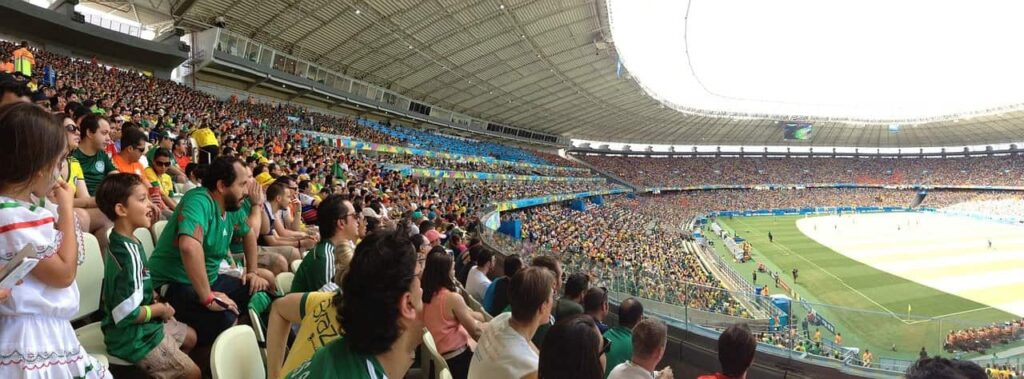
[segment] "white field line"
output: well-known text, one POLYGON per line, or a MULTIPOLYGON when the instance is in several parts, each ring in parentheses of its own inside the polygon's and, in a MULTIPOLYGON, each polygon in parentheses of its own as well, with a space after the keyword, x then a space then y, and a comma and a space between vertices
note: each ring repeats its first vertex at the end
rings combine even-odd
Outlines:
MULTIPOLYGON (((789 252, 810 264, 816 267, 823 272, 832 277, 838 282, 844 286, 880 308, 895 318, 909 325, 909 321, 902 318, 897 314, 871 298, 852 286, 848 285, 845 281, 816 263, 806 258, 800 254, 790 249, 784 245, 778 244, 772 244, 775 248, 784 250, 789 252)), ((750 227, 747 223, 740 218, 740 222, 744 224, 745 226, 750 227)))

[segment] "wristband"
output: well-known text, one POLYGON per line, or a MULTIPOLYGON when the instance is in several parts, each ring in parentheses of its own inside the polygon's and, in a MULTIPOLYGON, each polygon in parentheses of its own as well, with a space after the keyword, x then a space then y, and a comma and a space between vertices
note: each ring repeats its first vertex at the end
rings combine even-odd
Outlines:
POLYGON ((144 323, 146 323, 150 322, 152 314, 151 307, 147 305, 148 306, 142 306, 145 311, 144 323))
POLYGON ((206 308, 207 307, 212 303, 214 302, 215 297, 213 293, 211 292, 205 300, 204 299, 203 304, 206 308))

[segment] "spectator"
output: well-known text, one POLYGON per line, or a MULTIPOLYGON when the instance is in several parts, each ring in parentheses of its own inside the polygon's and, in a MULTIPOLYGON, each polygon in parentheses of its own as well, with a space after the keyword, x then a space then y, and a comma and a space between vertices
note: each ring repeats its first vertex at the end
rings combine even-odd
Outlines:
MULTIPOLYGON (((561 263, 557 260, 550 256, 540 256, 534 258, 531 263, 534 266, 546 269, 555 278, 555 291, 556 295, 561 286, 561 280, 557 278, 563 277, 563 273, 561 263)), ((536 346, 542 346, 546 334, 550 327, 554 325, 555 321, 554 312, 554 307, 550 314, 547 322, 542 322, 534 334, 532 341, 536 346)))
POLYGON ((186 193, 192 189, 201 186, 201 180, 206 170, 206 166, 201 166, 195 163, 190 163, 185 167, 185 171, 187 179, 182 185, 182 193, 186 193))
MULTIPOLYGON (((175 159, 174 160, 183 173, 186 168, 192 163, 192 155, 189 150, 188 141, 187 137, 177 137, 174 141, 172 151, 175 159)), ((185 173, 186 177, 187 173, 185 173)))
POLYGON ((266 189, 267 200, 263 206, 259 244, 261 254, 269 257, 264 259, 269 262, 275 274, 288 270, 290 262, 301 258, 300 250, 304 251, 313 247, 317 243, 316 239, 304 233, 287 229, 281 219, 282 211, 286 210, 289 202, 287 184, 283 181, 276 181, 266 189))
MULTIPOLYGON (((175 195, 173 178, 168 174, 168 167, 173 165, 171 154, 169 150, 161 148, 156 148, 150 161, 152 166, 145 168, 143 176, 146 181, 150 183, 151 188, 157 188, 159 191, 159 198, 162 204, 158 207, 163 211, 169 213, 173 211, 177 204, 170 196, 175 195)), ((123 155, 125 150, 121 150, 123 155)))
POLYGON ((216 135, 210 127, 210 122, 203 122, 194 129, 192 131, 189 136, 196 141, 196 144, 199 148, 198 163, 203 164, 210 164, 220 154, 219 143, 216 135))
POLYGON ((267 329, 267 369, 269 378, 279 378, 288 373, 313 356, 314 352, 326 344, 342 336, 344 332, 338 320, 337 311, 341 301, 340 284, 349 268, 354 249, 348 244, 339 244, 336 249, 336 262, 333 277, 335 285, 340 289, 330 292, 291 293, 274 301, 270 314, 267 329), (300 324, 293 343, 288 350, 287 360, 283 359, 288 343, 292 324, 300 324))
POLYGON ((117 170, 110 158, 103 150, 110 140, 110 124, 104 117, 96 115, 87 115, 79 123, 81 138, 78 148, 72 154, 82 167, 88 192, 94 194, 100 182, 108 175, 117 170))
POLYGON ((422 280, 424 295, 424 305, 423 320, 435 343, 437 350, 444 358, 454 378, 463 379, 467 377, 470 364, 473 354, 469 344, 471 339, 479 338, 483 330, 485 319, 483 315, 470 309, 461 295, 457 294, 457 288, 454 281, 454 265, 452 257, 445 252, 428 254, 422 280))
POLYGON ((551 329, 548 334, 550 338, 540 353, 538 379, 557 378, 603 379, 605 355, 610 347, 610 343, 602 337, 593 318, 587 315, 576 315, 558 321, 551 329))
POLYGON ((31 93, 25 84, 25 83, 16 79, 12 75, 6 74, 0 74, 0 106, 18 102, 30 102, 31 98, 31 93))
MULTIPOLYGON (((235 324, 240 309, 247 309, 250 294, 268 288, 269 283, 257 274, 257 253, 255 246, 255 234, 245 222, 235 223, 232 213, 240 210, 246 191, 252 192, 259 189, 250 184, 251 174, 236 158, 215 159, 203 181, 203 187, 186 193, 159 239, 151 259, 152 263, 151 274, 155 287, 159 288, 167 302, 175 308, 178 319, 196 329, 198 346, 210 345, 220 332, 235 324), (219 274, 219 266, 226 257, 234 232, 245 236, 245 274, 241 279, 219 274)), ((258 206, 257 196, 253 196, 254 206, 258 206)))
POLYGON ((522 260, 518 254, 513 254, 504 258, 503 267, 504 275, 494 280, 488 288, 485 295, 484 304, 485 309, 489 314, 494 315, 507 311, 508 304, 508 295, 507 290, 510 279, 522 268, 522 260))
POLYGON ((989 377, 980 366, 972 362, 954 360, 938 357, 921 359, 917 361, 907 369, 906 376, 907 379, 981 379, 989 377))
MULTIPOLYGON (((136 127, 132 125, 126 124, 123 128, 121 140, 122 147, 119 153, 113 155, 112 160, 117 171, 122 172, 131 173, 143 178, 144 167, 140 161, 143 156, 146 149, 146 134, 136 127)), ((143 182, 149 188, 149 183, 143 182)))
MULTIPOLYGON (((610 369, 608 379, 644 379, 648 378, 669 379, 673 378, 673 373, 671 367, 666 367, 660 371, 655 371, 657 365, 661 360, 665 352, 667 341, 667 326, 659 320, 653 319, 643 319, 633 329, 631 346, 632 354, 630 359, 610 369)), ((613 349, 615 342, 611 342, 613 349)))
POLYGON ((83 171, 79 162, 71 155, 79 145, 80 139, 79 129, 71 118, 63 116, 57 116, 66 130, 67 144, 68 148, 66 152, 67 156, 59 175, 65 179, 74 198, 75 212, 82 230, 89 231, 94 223, 100 228, 109 226, 110 222, 97 208, 94 200, 89 194, 85 184, 83 171))
POLYGON ((583 273, 572 273, 566 281, 564 296, 558 299, 554 316, 556 320, 583 313, 584 309, 582 303, 585 291, 589 288, 590 277, 583 273))
MULTIPOLYGON (((41 377, 69 377, 106 378, 110 376, 106 369, 83 350, 69 321, 78 310, 80 301, 75 281, 79 258, 85 246, 80 246, 81 232, 75 225, 71 194, 65 182, 55 179, 54 173, 66 148, 65 130, 47 111, 28 103, 11 103, 0 107, 0 162, 0 195, 0 249, 6 252, 17 252, 31 246, 39 262, 23 280, 22 284, 14 287, 6 301, 0 303, 0 357, 22 357, 0 366, 0 378, 21 378, 29 371, 41 377), (36 206, 50 194, 55 202, 36 206)), ((0 254, 0 267, 10 264, 14 254, 0 254)))
POLYGON ((288 378, 302 378, 313 377, 365 379, 383 377, 404 378, 422 339, 422 292, 419 279, 423 267, 408 237, 407 231, 384 230, 367 236, 357 247, 348 272, 343 279, 339 319, 347 335, 320 348, 311 358, 289 374, 288 378))
POLYGON ((747 372, 753 361, 757 343, 746 324, 735 324, 723 331, 719 338, 718 345, 718 355, 721 366, 721 372, 715 374, 702 376, 698 379, 719 379, 746 378, 747 372))
POLYGON ((510 313, 503 313, 491 320, 481 337, 471 363, 468 378, 473 379, 518 379, 536 374, 538 370, 539 349, 530 341, 539 326, 548 322, 554 301, 555 279, 548 270, 535 267, 531 267, 519 271, 512 279, 509 288, 510 313))
POLYGON ((176 179, 183 179, 184 175, 183 168, 180 167, 172 150, 174 148, 175 140, 174 136, 168 130, 163 130, 156 133, 156 143, 154 146, 150 146, 146 155, 146 160, 148 163, 149 161, 151 168, 155 159, 155 155, 158 150, 163 149, 168 153, 171 164, 166 169, 166 173, 170 176, 176 179))
POLYGON ((320 239, 311 251, 307 253, 295 273, 291 292, 334 291, 338 288, 334 279, 335 271, 336 249, 342 245, 347 245, 349 251, 354 251, 355 241, 358 237, 358 226, 355 220, 358 218, 351 203, 339 195, 331 195, 320 203, 318 220, 320 239))
POLYGON ((620 364, 629 360, 633 355, 633 329, 643 317, 643 305, 635 298, 631 297, 622 301, 619 306, 618 313, 618 325, 611 328, 602 335, 612 343, 610 351, 606 355, 607 364, 604 376, 608 376, 613 369, 620 364))
POLYGON ((583 299, 584 309, 584 313, 592 317, 602 334, 610 328, 603 322, 609 310, 607 289, 602 287, 592 287, 586 291, 583 299))
POLYGON ((479 302, 483 302, 487 287, 491 284, 491 280, 487 276, 490 272, 493 265, 493 253, 486 249, 484 249, 476 256, 475 265, 471 267, 467 279, 466 290, 479 302))
POLYGON ((115 222, 104 263, 105 271, 102 288, 104 313, 102 328, 107 352, 116 357, 133 363, 151 377, 160 378, 201 378, 200 369, 187 354, 196 344, 195 330, 174 319, 175 308, 165 303, 155 303, 153 297, 155 292, 148 274, 147 255, 142 244, 133 236, 136 228, 147 228, 151 225, 147 213, 151 211, 148 194, 140 178, 132 174, 120 173, 106 177, 97 190, 97 201, 102 211, 115 222))

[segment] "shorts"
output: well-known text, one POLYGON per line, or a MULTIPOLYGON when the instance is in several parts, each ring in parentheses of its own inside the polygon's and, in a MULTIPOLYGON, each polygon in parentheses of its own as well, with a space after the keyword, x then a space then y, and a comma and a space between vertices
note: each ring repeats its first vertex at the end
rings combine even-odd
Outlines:
POLYGON ((289 263, 294 260, 301 259, 301 256, 297 257, 293 256, 296 248, 289 246, 259 246, 259 260, 258 262, 260 265, 269 264, 273 256, 280 256, 284 257, 285 261, 289 263))
MULTIPOLYGON (((257 263, 258 267, 261 268, 269 269, 272 265, 277 256, 283 257, 285 261, 289 263, 293 260, 291 256, 293 252, 292 247, 286 246, 259 246, 258 252, 257 263)), ((244 268, 244 254, 232 254, 232 257, 239 266, 240 268, 244 268)))
POLYGON ((164 336, 161 342, 144 357, 135 364, 151 377, 159 379, 166 378, 180 378, 184 373, 198 371, 198 367, 187 354, 180 349, 186 338, 188 326, 172 318, 164 323, 164 336))

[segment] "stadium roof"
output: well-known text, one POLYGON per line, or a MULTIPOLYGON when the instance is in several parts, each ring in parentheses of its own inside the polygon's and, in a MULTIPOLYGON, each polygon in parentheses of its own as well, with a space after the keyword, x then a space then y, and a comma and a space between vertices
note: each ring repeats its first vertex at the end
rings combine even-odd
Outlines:
MULTIPOLYGON (((942 121, 916 123, 879 120, 838 122, 819 115, 790 116, 786 119, 810 120, 814 125, 809 141, 784 141, 778 115, 741 115, 704 109, 686 114, 652 97, 640 83, 650 81, 626 70, 617 75, 619 56, 610 29, 607 0, 369 0, 131 0, 127 1, 83 1, 91 6, 113 7, 120 3, 130 4, 121 16, 132 17, 132 11, 143 24, 165 23, 172 19, 178 24, 197 29, 213 24, 216 17, 225 16, 227 28, 297 56, 425 102, 491 121, 580 139, 634 143, 660 143, 726 145, 772 145, 913 147, 963 145, 1024 141, 1024 111, 1001 111, 975 115, 945 115, 942 121)), ((789 53, 756 59, 789 59, 789 53)), ((634 64, 622 57, 627 69, 634 64)))

